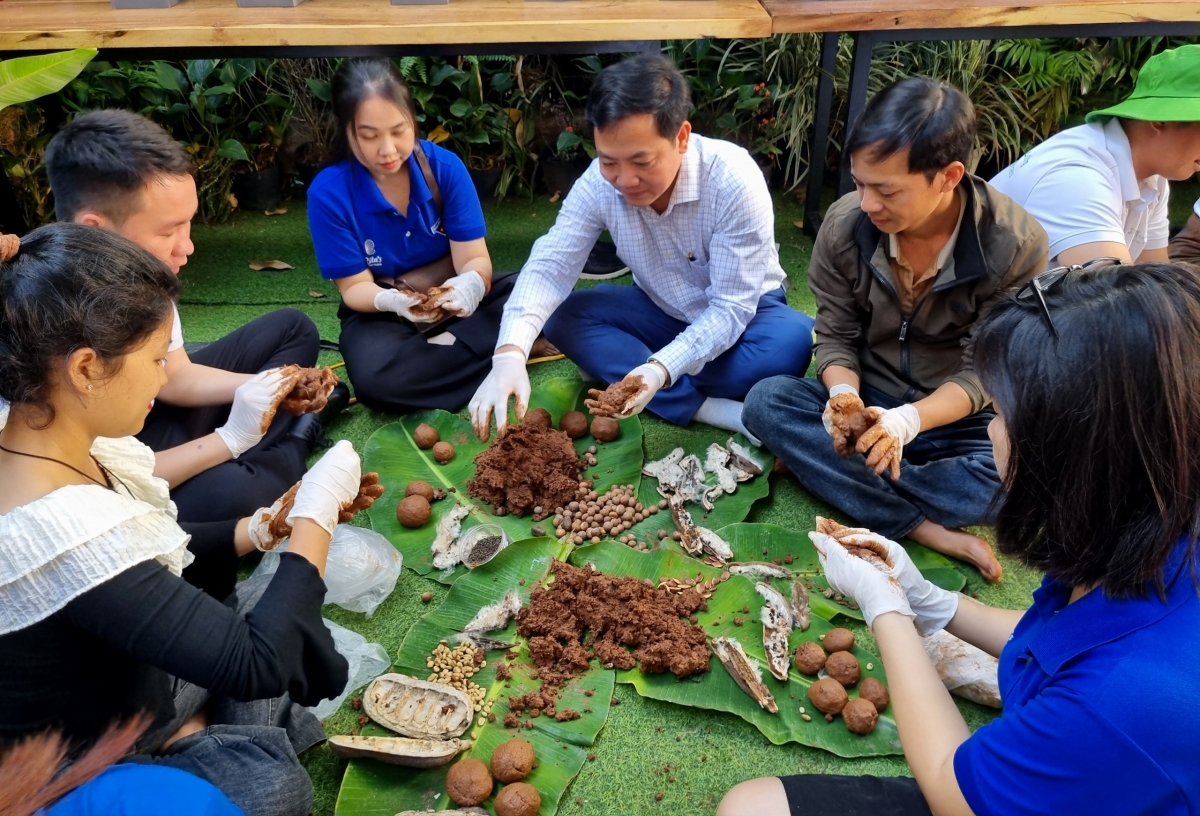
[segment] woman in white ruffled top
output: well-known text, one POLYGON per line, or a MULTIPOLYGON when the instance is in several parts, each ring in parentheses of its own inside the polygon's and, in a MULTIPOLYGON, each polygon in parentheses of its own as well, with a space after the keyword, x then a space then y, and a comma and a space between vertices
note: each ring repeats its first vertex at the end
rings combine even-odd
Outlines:
POLYGON ((167 267, 133 244, 104 229, 55 223, 23 238, 0 235, 0 655, 0 744, 54 728, 82 746, 94 741, 111 722, 148 712, 155 720, 139 746, 143 760, 171 766, 205 777, 247 814, 308 814, 312 787, 295 754, 325 738, 317 720, 301 707, 342 692, 348 668, 320 617, 328 543, 341 511, 359 493, 360 459, 348 442, 341 442, 313 467, 287 500, 223 527, 180 528, 166 483, 153 475, 154 454, 134 439, 162 385, 177 280, 167 267), (292 537, 276 573, 252 591, 232 589, 237 553, 273 545, 289 529, 292 537))

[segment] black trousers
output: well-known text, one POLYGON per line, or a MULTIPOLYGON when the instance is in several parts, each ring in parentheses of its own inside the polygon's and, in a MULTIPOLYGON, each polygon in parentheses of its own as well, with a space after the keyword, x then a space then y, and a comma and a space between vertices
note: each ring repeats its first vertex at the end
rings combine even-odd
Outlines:
MULTIPOLYGON (((240 456, 194 476, 171 491, 181 522, 207 522, 241 518, 275 501, 306 472, 307 446, 301 439, 287 435, 295 417, 280 411, 260 443, 240 456)), ((309 316, 295 309, 281 309, 258 318, 190 356, 194 363, 233 372, 250 374, 289 363, 309 367, 315 364, 319 349, 319 333, 309 316)), ((211 433, 228 419, 230 404, 189 408, 157 402, 137 438, 155 451, 167 450, 211 433)))
POLYGON ((931 811, 915 780, 907 777, 844 776, 834 775, 797 775, 780 778, 786 793, 791 816, 933 816, 931 811))
POLYGON ((340 349, 346 364, 346 370, 358 400, 373 410, 406 413, 416 410, 440 408, 454 413, 465 406, 491 369, 491 359, 498 336, 504 307, 515 282, 516 273, 494 277, 491 290, 473 315, 463 320, 447 321, 445 330, 456 337, 453 345, 430 344, 411 322, 389 313, 365 313, 354 311, 343 303, 339 311, 341 322, 340 349))

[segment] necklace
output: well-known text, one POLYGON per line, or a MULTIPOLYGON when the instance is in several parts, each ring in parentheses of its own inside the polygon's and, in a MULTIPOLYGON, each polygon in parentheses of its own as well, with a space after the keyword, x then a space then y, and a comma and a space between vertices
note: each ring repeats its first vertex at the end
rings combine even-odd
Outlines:
POLYGON ((112 481, 114 477, 128 493, 128 488, 123 482, 100 463, 94 456, 89 456, 105 478, 105 482, 101 482, 89 474, 64 461, 48 456, 13 450, 0 444, 0 450, 11 454, 48 461, 64 466, 96 484, 107 489, 115 491, 112 481))

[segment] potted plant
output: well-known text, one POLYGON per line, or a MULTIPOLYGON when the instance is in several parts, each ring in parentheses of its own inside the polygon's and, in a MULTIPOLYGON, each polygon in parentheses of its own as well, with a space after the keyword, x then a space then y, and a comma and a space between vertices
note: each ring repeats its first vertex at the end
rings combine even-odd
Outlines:
POLYGON ((253 169, 239 174, 235 180, 233 190, 241 206, 247 209, 261 211, 277 208, 281 203, 281 174, 276 160, 284 140, 294 107, 289 100, 274 93, 256 108, 256 117, 247 124, 249 140, 252 144, 249 159, 253 169))
POLYGON ((521 111, 501 103, 513 87, 513 74, 507 70, 489 72, 485 77, 479 57, 464 56, 452 72, 435 69, 430 76, 430 84, 454 88, 458 95, 446 105, 440 107, 432 96, 426 98, 426 112, 438 115, 440 122, 428 135, 429 140, 444 145, 458 155, 466 165, 481 201, 490 202, 506 189, 514 171, 509 169, 508 159, 523 141, 525 128, 521 111))
POLYGON ((579 132, 575 125, 567 125, 559 135, 552 153, 541 161, 544 185, 551 196, 558 195, 564 198, 577 179, 587 170, 596 154, 594 143, 579 132))

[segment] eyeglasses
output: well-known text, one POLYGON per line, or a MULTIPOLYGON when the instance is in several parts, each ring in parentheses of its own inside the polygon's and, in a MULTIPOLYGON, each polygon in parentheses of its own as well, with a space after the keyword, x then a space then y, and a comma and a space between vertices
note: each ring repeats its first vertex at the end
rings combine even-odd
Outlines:
POLYGON ((1079 265, 1063 266, 1048 270, 1029 280, 1015 295, 1015 299, 1020 302, 1026 302, 1035 296, 1047 323, 1051 334, 1057 340, 1058 334, 1044 295, 1063 281, 1070 272, 1088 270, 1102 267, 1122 265, 1122 260, 1112 257, 1100 257, 1079 265))

